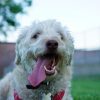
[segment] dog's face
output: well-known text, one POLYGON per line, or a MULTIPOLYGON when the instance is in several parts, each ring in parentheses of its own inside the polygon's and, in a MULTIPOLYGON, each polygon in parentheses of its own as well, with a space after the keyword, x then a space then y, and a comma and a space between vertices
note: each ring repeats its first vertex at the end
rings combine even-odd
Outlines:
MULTIPOLYGON (((61 27, 60 23, 57 22, 53 20, 52 21, 50 20, 51 21, 46 21, 37 23, 33 23, 33 25, 24 31, 23 34, 21 34, 17 42, 16 49, 16 63, 21 65, 27 72, 27 73, 32 74, 29 76, 29 80, 35 81, 31 79, 35 76, 36 76, 42 79, 39 80, 43 80, 47 77, 45 76, 54 76, 60 73, 61 73, 62 69, 68 65, 70 65, 74 47, 73 48, 73 43, 72 38, 69 33, 66 29, 67 28, 61 27)), ((35 83, 38 84, 38 83, 39 82, 35 83)))

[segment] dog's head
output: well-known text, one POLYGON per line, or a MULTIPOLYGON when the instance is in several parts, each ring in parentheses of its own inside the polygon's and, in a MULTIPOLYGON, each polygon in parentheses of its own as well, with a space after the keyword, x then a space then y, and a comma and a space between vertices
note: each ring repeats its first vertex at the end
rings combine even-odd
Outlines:
POLYGON ((61 26, 60 23, 59 23, 54 20, 46 20, 48 21, 38 22, 34 22, 32 26, 23 31, 23 34, 20 35, 16 45, 16 64, 18 64, 22 66, 25 71, 26 69, 26 71, 29 75, 28 79, 32 81, 30 82, 35 85, 34 86, 38 85, 39 83, 46 79, 46 77, 52 76, 56 76, 58 74, 63 72, 61 72, 64 66, 65 67, 66 67, 71 64, 71 60, 74 48, 73 43, 72 37, 71 37, 69 32, 66 28, 61 26), (35 79, 36 78, 38 79, 35 79))

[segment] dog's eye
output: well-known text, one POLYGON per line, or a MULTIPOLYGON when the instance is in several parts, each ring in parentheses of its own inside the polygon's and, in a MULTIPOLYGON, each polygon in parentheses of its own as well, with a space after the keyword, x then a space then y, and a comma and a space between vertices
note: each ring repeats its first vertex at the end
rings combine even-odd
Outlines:
POLYGON ((64 40, 64 36, 62 35, 61 34, 61 39, 64 40))
POLYGON ((32 39, 37 39, 38 35, 36 34, 32 36, 32 39))
POLYGON ((35 33, 32 37, 32 39, 37 39, 40 33, 41 32, 39 32, 35 33))
POLYGON ((61 39, 62 40, 64 40, 64 38, 63 34, 59 32, 61 39))

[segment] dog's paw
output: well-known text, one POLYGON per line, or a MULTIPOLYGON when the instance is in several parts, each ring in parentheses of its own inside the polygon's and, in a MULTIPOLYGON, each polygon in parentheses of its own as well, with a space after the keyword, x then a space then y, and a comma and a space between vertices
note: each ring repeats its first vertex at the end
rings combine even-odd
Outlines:
POLYGON ((51 93, 47 93, 49 94, 45 94, 44 93, 43 98, 42 100, 51 100, 51 93))

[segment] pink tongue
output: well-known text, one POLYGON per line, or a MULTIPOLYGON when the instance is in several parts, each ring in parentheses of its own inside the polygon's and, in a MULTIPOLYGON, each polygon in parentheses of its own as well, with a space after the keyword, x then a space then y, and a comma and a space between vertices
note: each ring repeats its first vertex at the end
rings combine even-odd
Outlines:
POLYGON ((37 62, 34 69, 30 75, 29 74, 28 79, 32 86, 35 87, 37 86, 46 79, 46 75, 45 71, 44 66, 45 65, 49 62, 48 60, 39 58, 37 61, 37 62))

